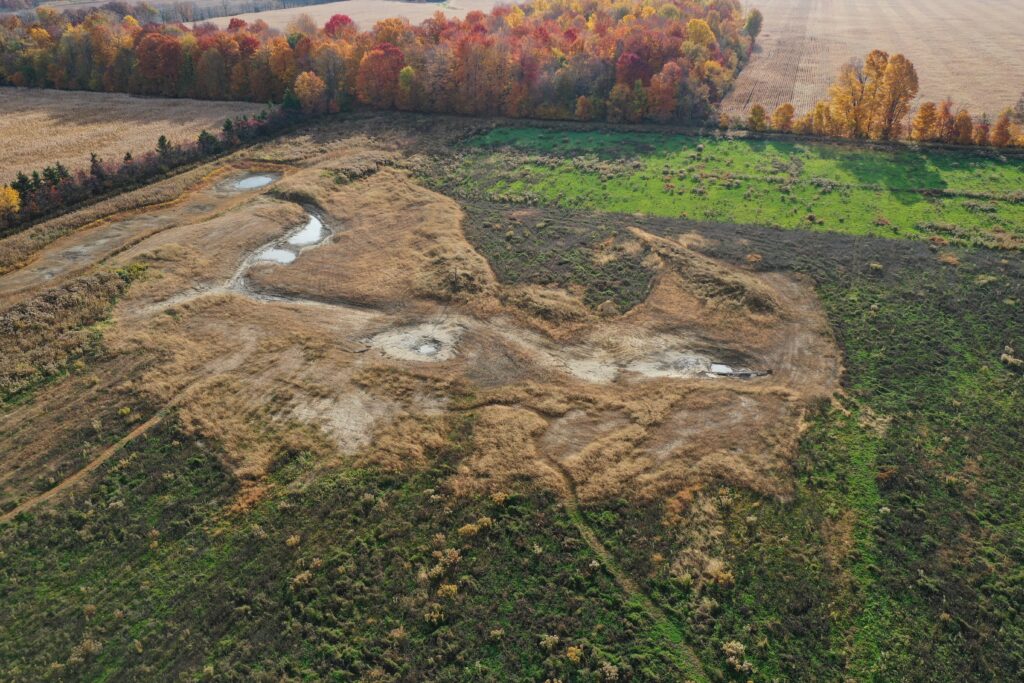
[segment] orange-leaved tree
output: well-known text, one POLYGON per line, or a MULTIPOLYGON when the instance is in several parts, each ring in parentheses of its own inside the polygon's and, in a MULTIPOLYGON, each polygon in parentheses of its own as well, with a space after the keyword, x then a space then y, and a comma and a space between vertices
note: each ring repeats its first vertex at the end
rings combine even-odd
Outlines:
POLYGON ((384 109, 394 107, 398 86, 398 76, 404 65, 404 56, 400 49, 389 43, 381 43, 364 55, 360 62, 356 80, 356 93, 360 101, 375 107, 384 109))
POLYGON ((793 128, 793 120, 795 112, 794 106, 790 103, 783 103, 778 106, 773 113, 771 119, 771 128, 775 131, 785 133, 791 132, 793 128))
POLYGON ((1011 111, 1008 109, 1002 112, 996 120, 990 135, 990 141, 993 146, 998 147, 1007 147, 1012 141, 1011 111))

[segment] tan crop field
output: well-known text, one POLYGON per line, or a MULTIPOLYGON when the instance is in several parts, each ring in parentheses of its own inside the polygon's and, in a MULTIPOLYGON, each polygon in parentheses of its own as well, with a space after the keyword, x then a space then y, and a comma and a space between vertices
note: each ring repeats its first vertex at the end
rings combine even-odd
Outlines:
POLYGON ((0 155, 0 183, 9 182, 18 171, 29 172, 59 161, 73 171, 87 166, 92 152, 105 159, 120 159, 128 150, 137 155, 154 148, 160 135, 165 135, 173 142, 193 140, 203 128, 218 131, 225 118, 257 113, 262 106, 252 103, 204 101, 181 99, 141 98, 120 94, 5 88, 0 90, 0 155))
POLYGON ((734 89, 724 102, 724 111, 740 115, 757 103, 770 109, 784 102, 791 101, 799 112, 808 110, 825 95, 841 66, 853 58, 861 58, 873 49, 904 53, 916 66, 920 82, 920 99, 938 101, 948 96, 977 115, 986 112, 993 116, 1015 103, 1024 88, 1024 52, 1021 48, 1021 27, 1024 23, 1024 4, 977 0, 966 2, 954 0, 858 0, 760 0, 754 4, 764 13, 764 26, 751 61, 741 73, 734 89))
MULTIPOLYGON (((407 2, 399 0, 348 0, 341 2, 236 15, 249 22, 261 19, 274 29, 285 30, 289 24, 302 15, 308 15, 318 24, 322 25, 334 14, 348 15, 363 30, 369 30, 376 21, 391 17, 403 17, 414 23, 418 23, 432 16, 439 10, 450 16, 464 16, 474 10, 488 12, 495 6, 502 3, 497 0, 451 0, 443 3, 427 2, 407 2)), ((230 21, 230 15, 210 20, 221 28, 226 27, 230 21)))

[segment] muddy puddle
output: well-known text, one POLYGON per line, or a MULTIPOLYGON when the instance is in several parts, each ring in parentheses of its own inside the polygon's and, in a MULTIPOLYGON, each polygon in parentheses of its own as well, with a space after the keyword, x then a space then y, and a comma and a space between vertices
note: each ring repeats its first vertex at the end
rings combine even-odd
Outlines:
POLYGON ((272 183, 280 177, 279 174, 256 174, 249 175, 232 183, 232 188, 236 190, 249 190, 262 188, 272 183))
POLYGON ((266 261, 283 264, 288 264, 294 261, 297 256, 295 252, 285 249, 271 247, 262 250, 256 254, 256 261, 266 261))
POLYGON ((363 341, 368 345, 397 360, 428 362, 442 362, 454 358, 457 352, 457 344, 466 329, 464 325, 453 321, 442 320, 386 330, 363 341))
POLYGON ((293 262, 303 249, 318 246, 330 234, 319 217, 309 213, 306 223, 292 232, 282 240, 276 240, 255 253, 252 261, 259 262, 270 262, 287 265, 293 262))

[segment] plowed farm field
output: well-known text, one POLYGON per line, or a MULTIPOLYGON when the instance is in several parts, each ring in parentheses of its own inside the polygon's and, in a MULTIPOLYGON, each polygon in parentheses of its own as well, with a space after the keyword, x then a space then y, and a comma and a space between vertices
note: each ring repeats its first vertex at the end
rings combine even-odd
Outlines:
POLYGON ((11 181, 19 170, 27 173, 58 161, 73 171, 88 166, 92 152, 104 159, 120 159, 129 151, 136 155, 155 148, 158 139, 162 134, 175 143, 194 140, 201 130, 219 131, 224 120, 245 114, 256 114, 263 106, 254 103, 202 101, 183 99, 145 98, 119 94, 4 88, 0 92, 0 151, 0 184, 11 181))
MULTIPOLYGON (((453 17, 462 17, 472 11, 488 12, 499 3, 495 0, 452 0, 444 2, 410 2, 402 0, 347 0, 325 4, 289 7, 284 9, 236 15, 249 22, 261 19, 273 28, 283 30, 303 15, 308 15, 320 26, 335 14, 345 14, 354 20, 361 30, 370 30, 378 20, 393 17, 402 17, 417 25, 439 11, 453 17)), ((232 16, 224 16, 210 21, 222 28, 228 25, 232 16)))
POLYGON ((786 101, 792 102, 800 113, 807 110, 824 96, 842 65, 854 58, 861 58, 874 48, 905 55, 916 65, 921 85, 920 100, 939 100, 948 96, 977 115, 986 112, 993 116, 1015 103, 1024 88, 1024 52, 1021 48, 1020 27, 1024 22, 1024 3, 1008 3, 983 0, 964 2, 953 0, 780 0, 760 0, 754 4, 765 14, 764 26, 754 54, 723 106, 727 113, 744 114, 756 103, 770 109, 786 101))

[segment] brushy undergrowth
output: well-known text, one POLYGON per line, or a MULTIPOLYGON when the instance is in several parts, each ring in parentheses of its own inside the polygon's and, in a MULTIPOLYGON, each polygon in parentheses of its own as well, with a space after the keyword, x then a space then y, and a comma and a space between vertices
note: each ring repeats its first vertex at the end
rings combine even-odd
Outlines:
POLYGON ((708 662, 719 662, 721 675, 745 681, 752 670, 758 680, 990 681, 1019 679, 1024 673, 1024 626, 1019 605, 1024 594, 1024 506, 1019 493, 1023 486, 1024 378, 1005 349, 1024 347, 1024 262, 1019 256, 979 249, 960 251, 958 268, 940 261, 930 246, 909 242, 894 250, 883 240, 723 227, 708 233, 719 241, 709 252, 738 262, 751 252, 760 254, 759 268, 800 270, 813 276, 846 355, 846 395, 814 416, 794 462, 795 490, 790 500, 763 499, 723 486, 696 492, 680 514, 671 503, 646 510, 623 501, 591 507, 587 515, 619 557, 659 600, 686 616, 708 662), (728 662, 727 650, 743 645, 739 667, 728 662), (683 521, 665 525, 666 515, 683 521))
POLYGON ((625 597, 579 535, 555 496, 528 488, 480 499, 454 499, 442 485, 466 452, 472 428, 471 416, 453 425, 449 445, 433 453, 429 470, 404 475, 357 469, 309 477, 312 464, 296 453, 275 472, 272 492, 245 514, 228 512, 237 484, 219 465, 215 448, 185 439, 168 427, 132 444, 106 471, 86 499, 48 515, 17 521, 1 531, 0 594, 7 616, 0 623, 0 676, 6 680, 144 678, 199 680, 546 680, 677 680, 677 659, 647 615, 625 597))
POLYGON ((145 267, 134 265, 120 270, 101 270, 75 279, 41 293, 0 313, 0 406, 39 383, 62 373, 97 347, 101 335, 97 324, 107 317, 118 297, 124 294, 132 282, 144 275, 145 267))

